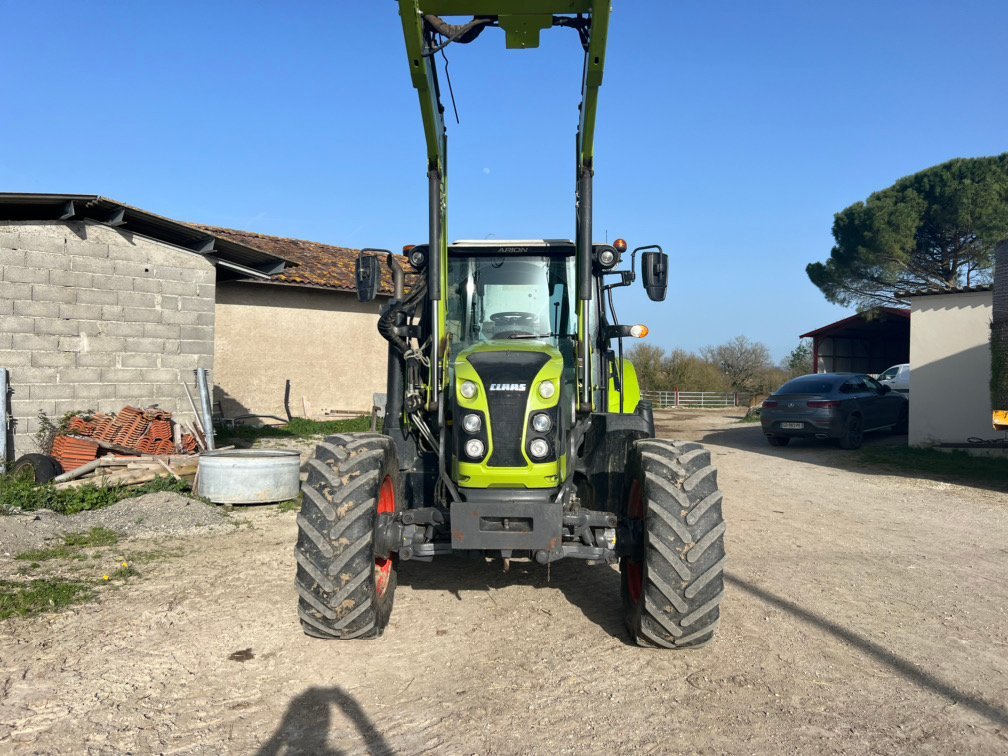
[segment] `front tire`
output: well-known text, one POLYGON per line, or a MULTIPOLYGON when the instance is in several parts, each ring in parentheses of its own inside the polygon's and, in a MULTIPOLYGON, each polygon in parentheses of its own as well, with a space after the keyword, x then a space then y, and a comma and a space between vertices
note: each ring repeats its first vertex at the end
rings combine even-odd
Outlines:
POLYGON ((400 491, 399 472, 395 448, 391 439, 380 434, 361 433, 331 436, 317 446, 314 457, 308 462, 308 477, 302 488, 302 506, 297 519, 299 530, 295 556, 297 563, 296 586, 299 596, 299 616, 304 632, 310 636, 329 639, 375 638, 381 635, 388 623, 392 609, 396 584, 397 555, 377 560, 373 551, 377 514, 397 511, 400 491))
POLYGON ((624 557, 621 561, 621 588, 625 624, 633 640, 640 646, 667 648, 696 648, 713 640, 720 616, 720 603, 724 593, 723 570, 725 562, 724 535, 725 529, 715 467, 710 464, 710 453, 699 444, 648 439, 636 442, 631 450, 628 469, 630 483, 626 506, 627 518, 644 521, 644 550, 638 558, 624 557))

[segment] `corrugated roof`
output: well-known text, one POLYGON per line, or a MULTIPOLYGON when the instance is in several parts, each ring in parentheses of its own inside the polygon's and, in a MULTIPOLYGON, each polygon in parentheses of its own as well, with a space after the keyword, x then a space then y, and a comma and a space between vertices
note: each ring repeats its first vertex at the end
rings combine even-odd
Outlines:
MULTIPOLYGON (((355 265, 360 250, 299 239, 273 236, 246 231, 208 226, 197 226, 207 232, 268 253, 294 264, 272 276, 270 280, 277 283, 325 288, 348 292, 356 292, 355 265)), ((387 267, 383 263, 380 293, 391 294, 391 279, 387 267)), ((405 258, 401 258, 402 265, 410 271, 405 258)))
POLYGON ((910 309, 887 307, 878 307, 863 313, 859 313, 800 335, 800 338, 816 337, 829 332, 844 330, 853 326, 884 320, 889 318, 910 320, 910 309))
POLYGON ((87 221, 100 223, 173 245, 192 253, 205 256, 219 267, 218 278, 267 278, 283 271, 285 260, 268 252, 210 232, 205 228, 177 221, 97 195, 18 193, 0 193, 0 220, 21 221, 36 220, 87 221))

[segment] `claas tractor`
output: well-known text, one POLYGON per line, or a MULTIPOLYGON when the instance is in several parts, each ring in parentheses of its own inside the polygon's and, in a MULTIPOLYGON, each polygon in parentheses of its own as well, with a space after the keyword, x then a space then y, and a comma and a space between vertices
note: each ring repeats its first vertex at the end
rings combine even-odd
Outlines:
POLYGON ((610 0, 399 0, 410 77, 419 97, 427 148, 429 234, 423 243, 404 247, 404 257, 381 250, 362 250, 356 270, 359 299, 372 300, 386 265, 394 294, 381 311, 377 329, 388 342, 387 399, 381 432, 337 434, 321 443, 307 466, 296 550, 300 621, 307 635, 328 639, 374 638, 383 633, 392 612, 398 568, 404 561, 429 562, 452 554, 505 560, 528 559, 541 565, 572 558, 603 565, 619 564, 624 624, 639 646, 688 649, 708 643, 715 634, 723 592, 724 530, 721 495, 709 452, 699 444, 657 439, 651 404, 642 400, 633 364, 623 358, 624 340, 646 336, 646 327, 618 322, 613 292, 640 282, 651 301, 666 299, 669 259, 658 244, 629 250, 626 242, 592 243, 593 139, 610 15, 610 0), (508 50, 537 47, 540 31, 567 28, 585 56, 577 139, 575 240, 447 241, 446 136, 435 55, 451 44, 470 44, 486 32, 503 33, 508 50))

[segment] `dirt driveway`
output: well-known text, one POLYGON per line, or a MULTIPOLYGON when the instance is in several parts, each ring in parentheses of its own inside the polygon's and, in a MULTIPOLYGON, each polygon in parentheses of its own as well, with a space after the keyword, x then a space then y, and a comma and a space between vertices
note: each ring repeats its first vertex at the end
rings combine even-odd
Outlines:
POLYGON ((618 575, 613 569, 563 561, 548 570, 516 562, 505 576, 499 565, 465 560, 403 565, 392 623, 382 640, 341 644, 307 639, 297 627, 293 573, 294 514, 259 509, 235 515, 248 524, 226 534, 186 540, 183 553, 141 566, 142 578, 94 602, 62 613, 0 623, 0 752, 77 752, 446 753, 808 753, 1002 753, 1008 750, 1008 502, 1004 493, 850 468, 852 456, 833 448, 806 444, 771 450, 756 427, 714 413, 665 415, 661 435, 707 441, 714 453, 725 495, 730 567, 719 639, 702 650, 673 654, 628 646, 619 615, 618 575))

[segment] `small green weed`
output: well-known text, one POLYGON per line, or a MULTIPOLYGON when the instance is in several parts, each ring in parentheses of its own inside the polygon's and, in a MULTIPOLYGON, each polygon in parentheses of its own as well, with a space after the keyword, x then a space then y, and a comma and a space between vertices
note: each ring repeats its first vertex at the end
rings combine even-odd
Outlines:
POLYGON ((52 612, 72 604, 88 600, 93 594, 93 589, 83 582, 52 579, 41 579, 24 582, 0 581, 0 620, 15 616, 23 617, 42 612, 52 612))
POLYGON ((111 530, 100 527, 95 527, 85 533, 73 533, 65 536, 65 542, 67 546, 76 547, 98 547, 115 545, 119 539, 118 534, 111 530))
POLYGON ((370 418, 366 416, 344 420, 317 421, 301 418, 293 418, 288 424, 281 426, 265 426, 261 427, 239 426, 233 429, 218 429, 218 434, 224 436, 231 436, 250 441, 254 441, 263 438, 308 438, 343 433, 368 431, 370 427, 370 418))
POLYGON ((282 513, 293 512, 298 512, 301 508, 301 497, 299 496, 298 498, 280 502, 277 507, 278 511, 282 513))
POLYGON ((16 559, 26 561, 38 562, 53 559, 74 559, 83 560, 85 556, 79 553, 80 549, 90 547, 114 546, 118 541, 118 535, 113 531, 98 526, 85 533, 73 533, 65 535, 63 544, 45 549, 31 550, 17 554, 16 559))
POLYGON ((99 487, 90 485, 67 489, 58 489, 50 485, 34 486, 28 479, 12 476, 0 476, 0 513, 8 513, 13 510, 33 511, 40 509, 47 509, 64 514, 69 514, 101 508, 118 502, 123 499, 148 493, 166 491, 182 493, 190 493, 189 483, 166 476, 159 477, 147 484, 130 487, 123 486, 99 487))

